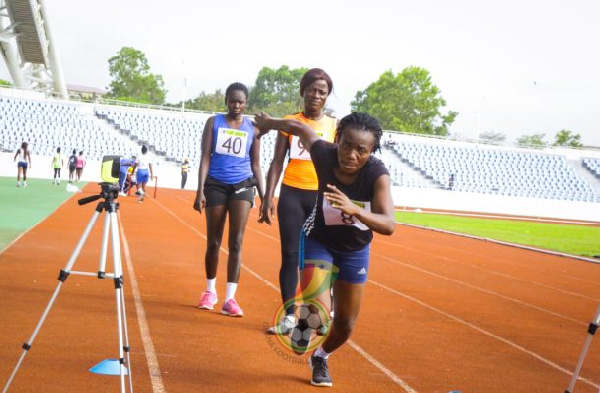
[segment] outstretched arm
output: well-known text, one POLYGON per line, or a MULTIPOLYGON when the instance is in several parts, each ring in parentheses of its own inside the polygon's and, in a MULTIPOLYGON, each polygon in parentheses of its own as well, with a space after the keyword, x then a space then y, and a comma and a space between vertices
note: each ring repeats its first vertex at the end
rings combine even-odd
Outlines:
POLYGON ((255 115, 254 124, 260 131, 261 134, 265 134, 271 130, 277 130, 286 132, 299 137, 302 144, 309 152, 313 143, 319 140, 319 138, 315 131, 307 125, 297 120, 291 119, 281 119, 273 118, 262 112, 255 115))

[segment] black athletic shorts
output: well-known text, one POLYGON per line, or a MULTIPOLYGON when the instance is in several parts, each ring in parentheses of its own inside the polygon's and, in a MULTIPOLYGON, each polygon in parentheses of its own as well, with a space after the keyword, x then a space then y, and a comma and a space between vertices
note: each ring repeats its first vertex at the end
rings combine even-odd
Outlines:
POLYGON ((214 206, 225 205, 230 201, 241 200, 249 201, 253 205, 254 203, 254 188, 256 184, 256 181, 254 177, 245 180, 235 184, 226 184, 208 175, 204 184, 204 193, 206 200, 206 208, 214 206))

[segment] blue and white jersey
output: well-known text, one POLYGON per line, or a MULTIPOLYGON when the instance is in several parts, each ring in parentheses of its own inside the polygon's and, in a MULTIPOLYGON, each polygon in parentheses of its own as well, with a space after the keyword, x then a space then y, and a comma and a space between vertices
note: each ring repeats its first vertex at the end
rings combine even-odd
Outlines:
POLYGON ((243 118, 243 124, 238 128, 233 128, 229 127, 226 121, 226 115, 220 114, 214 117, 213 130, 213 140, 210 165, 208 175, 226 184, 235 184, 252 177, 253 175, 251 168, 250 151, 254 138, 254 129, 249 118, 243 118))

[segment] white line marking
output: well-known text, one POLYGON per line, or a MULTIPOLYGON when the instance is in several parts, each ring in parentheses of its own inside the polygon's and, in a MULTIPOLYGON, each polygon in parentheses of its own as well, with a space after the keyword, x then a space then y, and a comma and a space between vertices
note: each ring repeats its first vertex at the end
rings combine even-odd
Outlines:
MULTIPOLYGON (((369 362, 387 376, 394 382, 401 387, 408 393, 418 393, 417 391, 410 387, 407 383, 365 351, 351 340, 348 340, 349 345, 354 349, 369 362)), ((184 225, 192 229, 192 230, 206 240, 206 236, 189 224, 185 222, 178 216, 169 209, 157 201, 155 202, 184 225)), ((274 290, 279 293, 279 288, 275 285, 247 267, 242 262, 242 267, 260 281, 264 283, 274 290)), ((274 239, 271 236, 254 231, 268 238, 274 239)), ((228 255, 228 250, 221 247, 221 250, 228 255)))
POLYGON ((588 326, 588 323, 584 323, 578 320, 544 308, 498 293, 460 280, 447 277, 425 269, 421 268, 375 253, 370 253, 372 255, 390 262, 413 269, 418 271, 447 281, 454 282, 461 285, 507 300, 552 315, 556 317, 562 318, 583 326, 588 326))
MULTIPOLYGON (((529 355, 551 367, 556 369, 568 375, 573 376, 573 373, 559 365, 545 358, 538 354, 502 337, 496 335, 473 324, 428 304, 409 295, 405 294, 378 282, 369 279, 368 281, 373 284, 390 292, 421 305, 421 306, 462 324, 487 336, 500 341, 516 349, 529 355)), ((597 389, 600 388, 600 386, 587 379, 582 377, 578 377, 579 380, 597 389)))
POLYGON ((385 374, 397 384, 403 388, 407 393, 417 393, 417 391, 415 390, 404 381, 395 374, 388 369, 377 360, 365 351, 352 340, 350 339, 346 342, 361 355, 383 372, 385 374))
MULTIPOLYGON (((502 277, 512 280, 519 281, 535 285, 572 296, 579 297, 597 302, 600 302, 600 298, 594 298, 588 296, 548 285, 538 282, 524 279, 494 270, 486 267, 486 268, 473 264, 463 262, 459 260, 428 252, 401 244, 386 241, 379 239, 376 241, 380 244, 385 244, 392 247, 396 247, 415 252, 453 263, 459 263, 463 266, 467 266, 473 269, 480 270, 488 274, 496 275, 502 277)), ((466 254, 475 256, 479 258, 483 258, 481 255, 473 253, 467 253, 463 250, 452 247, 447 247, 453 250, 457 250, 466 254)), ((572 277, 568 277, 575 280, 597 284, 599 283, 572 277)), ((527 268, 526 266, 514 265, 511 266, 516 266, 522 268, 527 268)), ((535 269, 536 272, 540 272, 540 270, 535 269)), ((549 273, 553 275, 557 274, 549 273)))
POLYGON ((134 300, 138 323, 150 376, 153 393, 165 393, 166 391, 162 380, 161 373, 155 350, 153 345, 145 312, 140 294, 138 283, 136 278, 128 244, 121 221, 119 219, 120 232, 123 245, 123 249, 134 300))

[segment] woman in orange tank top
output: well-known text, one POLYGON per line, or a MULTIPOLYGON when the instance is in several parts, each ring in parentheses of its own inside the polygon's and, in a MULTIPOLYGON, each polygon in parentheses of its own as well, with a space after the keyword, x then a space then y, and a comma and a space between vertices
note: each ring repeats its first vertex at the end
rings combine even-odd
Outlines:
MULTIPOLYGON (((277 136, 274 154, 267 176, 265 195, 260 210, 259 222, 265 222, 270 225, 274 210, 273 196, 283 170, 285 158, 289 156, 289 162, 284 173, 277 206, 277 212, 281 244, 281 252, 282 260, 279 275, 280 288, 285 316, 280 323, 267 331, 271 334, 289 334, 294 324, 294 302, 298 280, 298 264, 300 235, 302 226, 313 210, 317 196, 317 176, 309 152, 304 149, 298 137, 279 132, 277 136)), ((313 68, 306 72, 300 82, 300 94, 304 100, 304 111, 285 117, 297 119, 313 128, 322 139, 333 142, 336 126, 336 119, 327 115, 322 111, 333 88, 332 80, 326 72, 318 68, 313 68)))

